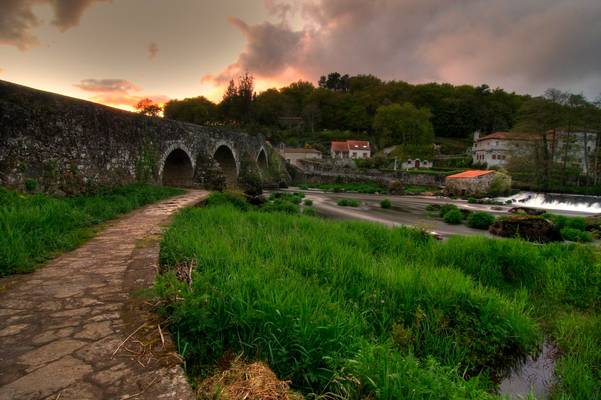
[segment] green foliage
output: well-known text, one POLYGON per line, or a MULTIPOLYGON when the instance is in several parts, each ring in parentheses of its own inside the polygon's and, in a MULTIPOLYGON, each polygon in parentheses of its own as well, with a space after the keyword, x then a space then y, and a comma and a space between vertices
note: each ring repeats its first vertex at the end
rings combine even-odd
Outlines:
POLYGON ((585 243, 592 242, 593 238, 591 233, 587 232, 586 231, 568 227, 564 227, 560 232, 563 239, 568 241, 579 242, 585 243))
POLYGON ((492 214, 485 212, 474 212, 469 215, 467 219, 467 226, 477 229, 481 229, 485 230, 489 228, 490 225, 494 222, 495 218, 492 214))
POLYGON ((167 118, 187 122, 202 125, 213 122, 218 121, 220 117, 218 112, 217 105, 201 95, 200 97, 190 98, 186 98, 182 100, 171 100, 166 103, 164 107, 164 116, 167 118))
POLYGON ((246 211, 250 209, 250 206, 246 200, 246 199, 241 193, 231 192, 214 192, 206 199, 205 204, 206 207, 220 206, 225 204, 229 204, 240 210, 246 211))
POLYGON ((380 204, 381 208, 386 209, 390 209, 392 205, 391 201, 389 199, 385 199, 380 202, 380 204))
POLYGON ((581 231, 586 231, 587 225, 585 218, 579 217, 571 217, 549 213, 546 213, 542 215, 545 218, 552 221, 557 227, 559 229, 569 228, 581 231))
POLYGON ((477 199, 473 197, 469 197, 468 199, 468 203, 473 204, 475 204, 477 201, 477 199))
POLYGON ((451 209, 451 210, 444 214, 443 219, 446 223, 455 225, 457 224, 461 224, 463 220, 463 214, 460 210, 456 209, 451 209))
POLYGON ((352 199, 341 199, 336 203, 340 206, 345 207, 358 207, 360 206, 360 202, 358 200, 352 199))
POLYGON ((317 214, 315 210, 316 209, 310 208, 306 208, 303 210, 303 214, 309 216, 316 216, 317 214))
POLYGON ((456 205, 452 204, 445 204, 441 206, 439 205, 429 205, 427 208, 428 211, 433 211, 437 210, 439 211, 439 215, 440 217, 444 217, 448 212, 456 210, 459 211, 458 207, 456 205))
POLYGON ((370 194, 379 193, 385 194, 388 193, 388 188, 383 185, 373 182, 369 182, 365 183, 308 183, 302 186, 307 189, 311 188, 329 191, 340 192, 351 192, 366 193, 370 194))
POLYGON ((38 185, 38 182, 34 179, 27 179, 25 182, 25 187, 28 192, 33 192, 37 189, 38 185))
POLYGON ((313 201, 309 199, 305 199, 303 202, 304 205, 307 206, 311 206, 313 205, 313 201))
POLYGON ((93 234, 92 226, 141 206, 181 193, 178 189, 137 184, 113 189, 104 189, 93 195, 65 198, 56 198, 41 194, 33 195, 23 195, 0 188, 0 276, 30 272, 40 264, 59 253, 73 249, 93 234))
POLYGON ((377 110, 374 119, 373 126, 378 138, 377 142, 382 147, 395 144, 408 145, 421 145, 433 143, 434 137, 434 131, 431 122, 432 114, 428 109, 424 108, 417 109, 413 104, 407 102, 402 105, 398 104, 393 104, 380 106, 377 110))
POLYGON ((511 178, 509 175, 497 171, 494 175, 493 181, 491 183, 489 191, 489 196, 497 196, 508 193, 511 189, 511 178))
MULTIPOLYGON (((507 366, 535 348, 540 338, 535 322, 526 315, 524 304, 478 285, 457 268, 446 266, 461 260, 453 255, 440 263, 437 255, 446 247, 418 231, 404 228, 392 229, 367 223, 323 221, 319 219, 258 212, 241 212, 230 206, 183 210, 166 233, 161 248, 161 264, 168 269, 188 260, 197 260, 192 287, 177 281, 172 273, 159 277, 156 290, 165 301, 162 311, 169 315, 173 332, 180 340, 189 371, 202 375, 226 352, 241 352, 268 363, 278 376, 292 381, 293 386, 307 393, 329 393, 336 398, 490 398, 487 380, 478 378, 478 372, 488 374, 497 368, 507 366)), ((485 248, 497 242, 482 240, 480 245, 485 248)), ((531 251, 540 251, 536 246, 530 246, 531 251)))

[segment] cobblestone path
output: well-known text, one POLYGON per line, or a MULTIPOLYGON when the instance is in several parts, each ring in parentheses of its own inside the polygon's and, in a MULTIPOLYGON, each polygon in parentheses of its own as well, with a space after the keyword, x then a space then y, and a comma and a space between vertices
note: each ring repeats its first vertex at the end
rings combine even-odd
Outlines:
POLYGON ((39 399, 192 399, 193 395, 185 376, 164 322, 151 312, 152 306, 140 293, 141 289, 151 287, 156 273, 161 228, 176 210, 200 202, 208 193, 200 191, 191 191, 186 194, 143 208, 112 222, 95 237, 74 251, 62 255, 34 273, 0 280, 0 400, 39 399))

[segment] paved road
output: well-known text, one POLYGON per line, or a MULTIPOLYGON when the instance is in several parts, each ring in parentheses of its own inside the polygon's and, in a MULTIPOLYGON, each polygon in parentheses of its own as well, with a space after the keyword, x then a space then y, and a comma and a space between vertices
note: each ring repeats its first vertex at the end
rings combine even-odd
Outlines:
POLYGON ((180 366, 181 362, 168 335, 166 325, 159 331, 158 317, 151 312, 151 307, 135 292, 153 285, 157 265, 161 227, 177 209, 199 203, 208 193, 200 191, 191 192, 136 211, 111 223, 104 231, 76 250, 59 257, 32 274, 11 277, 0 281, 0 400, 45 399, 192 399, 193 395, 180 366))

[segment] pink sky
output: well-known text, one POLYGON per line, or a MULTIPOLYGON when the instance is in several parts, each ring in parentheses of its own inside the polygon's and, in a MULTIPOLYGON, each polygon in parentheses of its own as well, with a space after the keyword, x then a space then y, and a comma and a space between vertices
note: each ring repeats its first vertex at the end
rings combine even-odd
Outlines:
POLYGON ((157 101, 202 95, 218 101, 228 80, 240 73, 249 72, 255 76, 258 91, 287 84, 300 79, 316 82, 320 75, 335 71, 352 74, 370 73, 385 79, 397 79, 414 83, 435 81, 459 84, 487 84, 536 95, 551 87, 597 96, 601 90, 601 2, 597 0, 459 0, 451 2, 432 0, 309 0, 305 1, 249 0, 176 0, 4 0, 0 5, 0 79, 128 109, 143 97, 150 97, 157 101))

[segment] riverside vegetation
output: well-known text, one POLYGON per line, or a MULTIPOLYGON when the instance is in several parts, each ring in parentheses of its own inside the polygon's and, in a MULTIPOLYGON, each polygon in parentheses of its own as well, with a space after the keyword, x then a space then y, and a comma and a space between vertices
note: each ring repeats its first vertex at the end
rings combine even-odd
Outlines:
POLYGON ((28 195, 0 188, 0 276, 30 272, 40 264, 62 252, 73 249, 92 236, 95 225, 142 206, 184 192, 178 189, 138 184, 112 189, 103 189, 92 195, 60 198, 42 194, 28 195))
MULTIPOLYGON (((494 399, 495 382, 508 368, 539 349, 545 335, 555 341, 562 351, 556 367, 559 379, 551 395, 557 399, 592 399, 600 397, 601 329, 600 303, 601 271, 598 255, 593 248, 576 244, 535 245, 518 240, 495 240, 479 237, 457 237, 440 243, 422 231, 405 228, 392 229, 370 223, 329 221, 318 218, 254 207, 231 195, 212 195, 206 207, 183 210, 175 219, 162 240, 160 259, 162 272, 156 283, 156 294, 163 299, 160 311, 169 317, 173 334, 189 374, 197 380, 210 374, 232 354, 240 354, 247 359, 267 362, 280 379, 292 381, 292 386, 309 398, 448 399, 494 399), (197 264, 190 281, 177 280, 176 270, 197 264)), ((298 206, 301 197, 290 202, 298 206)))

